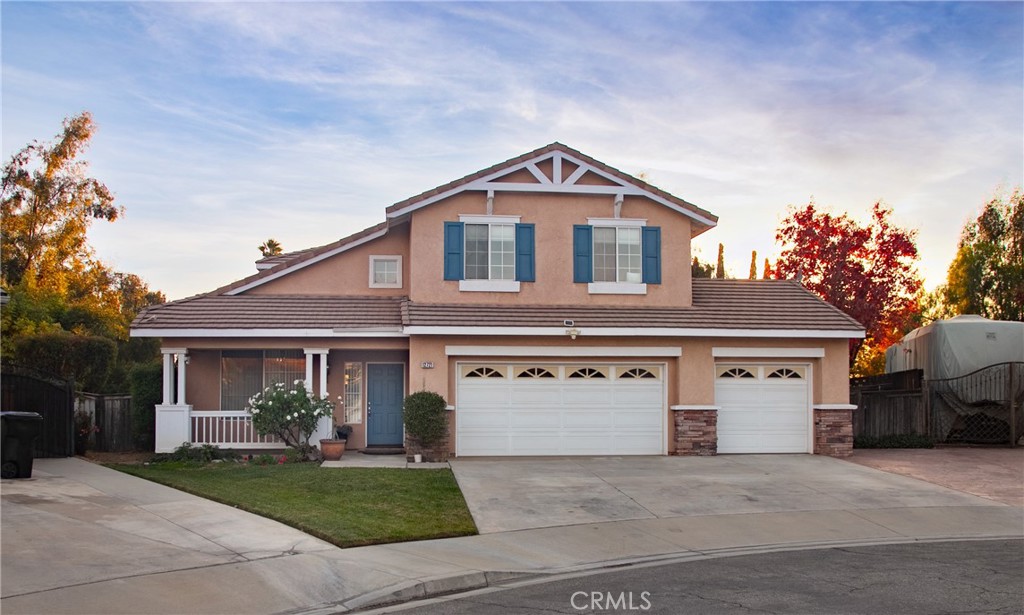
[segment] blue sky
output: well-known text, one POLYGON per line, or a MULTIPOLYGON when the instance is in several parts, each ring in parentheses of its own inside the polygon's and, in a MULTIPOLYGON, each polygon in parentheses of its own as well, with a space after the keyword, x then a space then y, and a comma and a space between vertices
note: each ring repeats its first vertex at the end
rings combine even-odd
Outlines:
POLYGON ((260 242, 273 236, 289 250, 324 244, 383 220, 386 205, 550 142, 560 141, 720 215, 719 226, 694 242, 703 260, 715 260, 718 242, 725 243, 729 272, 746 278, 751 252, 775 256, 774 232, 788 205, 817 204, 864 218, 879 198, 893 208, 899 225, 919 230, 920 268, 929 289, 943 281, 962 225, 998 190, 1010 190, 1024 181, 1024 3, 339 3, 4 3, 0 4, 2 24, 2 158, 34 139, 51 139, 67 116, 89 109, 100 128, 87 155, 92 173, 114 190, 127 215, 113 224, 97 223, 89 235, 100 257, 118 269, 137 273, 173 299, 203 292, 253 272, 260 242))

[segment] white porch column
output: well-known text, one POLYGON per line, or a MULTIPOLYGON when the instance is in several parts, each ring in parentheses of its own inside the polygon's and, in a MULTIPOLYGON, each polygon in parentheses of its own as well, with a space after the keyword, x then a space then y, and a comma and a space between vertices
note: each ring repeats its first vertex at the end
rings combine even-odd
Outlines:
POLYGON ((187 358, 187 348, 161 348, 163 359, 163 380, 162 385, 163 403, 155 407, 155 453, 172 452, 183 443, 191 441, 191 407, 185 403, 185 366, 187 358), (177 376, 177 390, 175 390, 175 375, 174 362, 176 355, 178 359, 177 376))
POLYGON ((327 397, 327 391, 328 361, 328 352, 325 350, 319 354, 320 359, 319 366, 319 378, 320 382, 319 393, 321 397, 327 397))
POLYGON ((188 357, 187 350, 181 349, 184 351, 177 354, 177 389, 176 404, 182 406, 186 405, 186 366, 188 362, 188 357))
MULTIPOLYGON (((328 348, 307 348, 303 350, 306 358, 306 385, 308 390, 312 390, 313 370, 313 355, 319 355, 319 379, 318 396, 327 397, 328 348)), ((330 439, 334 437, 332 417, 325 417, 320 419, 316 429, 309 440, 315 447, 320 439, 330 439)))
POLYGON ((311 349, 304 349, 305 359, 305 386, 307 391, 311 391, 313 384, 313 355, 315 354, 315 350, 311 349))
POLYGON ((173 396, 174 392, 173 377, 173 369, 174 353, 175 349, 161 348, 163 361, 162 396, 162 405, 173 405, 173 396))

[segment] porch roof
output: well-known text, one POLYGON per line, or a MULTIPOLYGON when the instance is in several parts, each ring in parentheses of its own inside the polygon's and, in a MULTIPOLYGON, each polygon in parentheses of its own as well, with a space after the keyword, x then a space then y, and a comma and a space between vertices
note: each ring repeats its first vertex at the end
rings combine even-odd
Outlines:
POLYGON ((537 306, 409 303, 406 327, 559 327, 564 329, 564 322, 571 319, 576 327, 593 328, 675 329, 696 330, 778 330, 848 332, 851 337, 861 337, 864 329, 858 322, 833 306, 824 302, 794 281, 784 280, 719 280, 697 279, 693 281, 693 303, 691 307, 667 308, 583 305, 537 306))
POLYGON ((133 336, 187 336, 193 333, 239 337, 274 335, 281 336, 328 335, 333 337, 383 335, 466 333, 507 335, 564 334, 566 320, 600 335, 735 335, 787 336, 863 337, 863 327, 852 318, 816 297, 793 280, 693 280, 693 306, 666 308, 584 305, 525 306, 510 304, 436 304, 412 302, 405 297, 274 295, 204 295, 145 309, 132 324, 133 336))
POLYGON ((300 330, 360 330, 398 331, 402 328, 403 297, 277 295, 202 295, 145 309, 132 324, 133 333, 143 334, 148 330, 295 330, 297 335, 300 330))

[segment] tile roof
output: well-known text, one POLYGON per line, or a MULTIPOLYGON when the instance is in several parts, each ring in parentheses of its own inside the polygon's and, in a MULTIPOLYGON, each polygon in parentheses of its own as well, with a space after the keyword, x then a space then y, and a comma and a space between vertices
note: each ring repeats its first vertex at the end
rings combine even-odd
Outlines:
POLYGON ((317 257, 335 251, 343 251, 347 247, 355 244, 360 240, 387 229, 388 223, 382 222, 331 243, 325 245, 262 259, 256 263, 266 262, 275 263, 273 267, 262 269, 257 273, 236 281, 210 292, 209 294, 224 294, 261 281, 267 278, 277 277, 285 270, 292 268, 317 257))
POLYGON ((753 281, 747 280, 716 280, 698 279, 693 281, 693 303, 691 307, 670 308, 584 305, 576 306, 551 306, 408 304, 408 326, 561 327, 564 320, 573 320, 576 327, 624 327, 764 330, 769 329, 858 331, 864 328, 853 319, 792 281, 784 280, 753 281))
POLYGON ((205 295, 148 308, 141 313, 132 325, 133 330, 214 329, 368 329, 397 330, 404 326, 429 327, 562 327, 564 320, 573 320, 577 327, 614 328, 674 328, 693 329, 859 331, 863 329, 856 321, 792 281, 698 280, 693 281, 693 306, 676 308, 583 305, 543 306, 457 304, 429 304, 410 302, 404 297, 359 297, 252 295, 205 295))
POLYGON ((133 330, 158 329, 399 329, 402 325, 403 297, 316 296, 280 295, 204 295, 147 308, 141 312, 132 324, 133 330))

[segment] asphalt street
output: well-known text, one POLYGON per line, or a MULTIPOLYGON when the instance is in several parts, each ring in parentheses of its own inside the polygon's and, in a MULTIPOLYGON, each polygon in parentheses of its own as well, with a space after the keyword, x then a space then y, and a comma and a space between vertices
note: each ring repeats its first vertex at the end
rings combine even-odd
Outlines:
POLYGON ((500 590, 483 590, 460 596, 374 611, 421 615, 460 615, 580 613, 721 614, 743 613, 804 614, 926 614, 967 613, 1016 614, 1024 612, 1024 541, 1016 540, 919 543, 776 552, 643 567, 634 567, 500 590))

